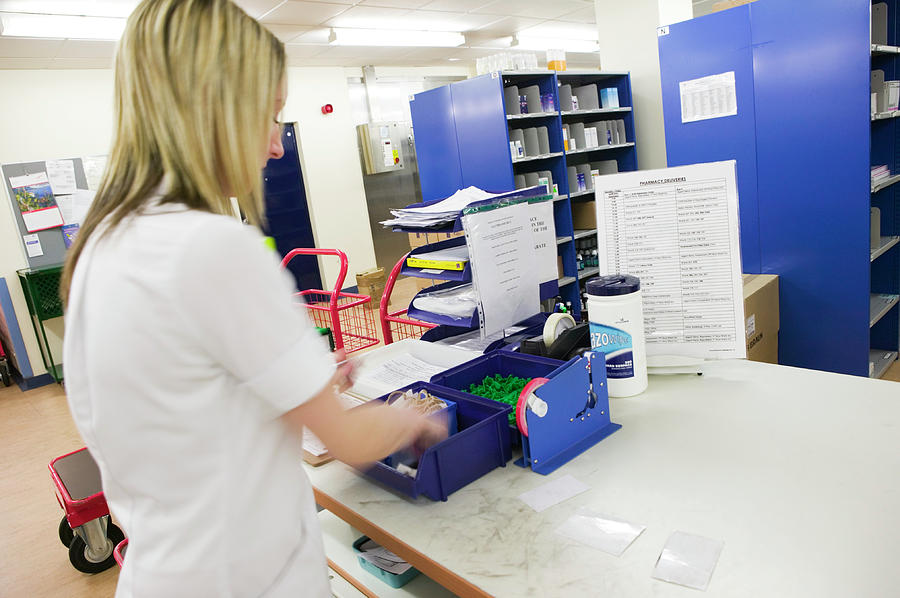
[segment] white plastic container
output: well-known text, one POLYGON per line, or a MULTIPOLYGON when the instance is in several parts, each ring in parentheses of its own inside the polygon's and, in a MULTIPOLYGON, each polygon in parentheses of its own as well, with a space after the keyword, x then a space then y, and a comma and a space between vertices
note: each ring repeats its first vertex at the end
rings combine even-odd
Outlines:
POLYGON ((587 306, 592 349, 606 354, 608 393, 610 397, 629 397, 643 392, 648 386, 642 302, 639 278, 627 275, 609 275, 590 279, 586 285, 588 299, 587 306))

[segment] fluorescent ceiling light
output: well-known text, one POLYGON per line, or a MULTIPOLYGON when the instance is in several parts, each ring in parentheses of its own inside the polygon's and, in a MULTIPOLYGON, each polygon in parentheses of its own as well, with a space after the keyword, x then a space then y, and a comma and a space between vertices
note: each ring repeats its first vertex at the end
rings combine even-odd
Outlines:
POLYGON ((441 31, 429 31, 333 28, 330 33, 329 40, 330 45, 362 46, 413 47, 456 47, 465 44, 465 37, 460 33, 441 31))
POLYGON ((556 49, 576 53, 590 53, 599 51, 599 45, 597 41, 572 39, 556 38, 536 37, 516 35, 513 39, 512 47, 525 50, 543 50, 556 49))
POLYGON ((119 18, 36 14, 0 13, 0 35, 8 37, 56 38, 67 39, 118 40, 124 31, 126 20, 119 18))

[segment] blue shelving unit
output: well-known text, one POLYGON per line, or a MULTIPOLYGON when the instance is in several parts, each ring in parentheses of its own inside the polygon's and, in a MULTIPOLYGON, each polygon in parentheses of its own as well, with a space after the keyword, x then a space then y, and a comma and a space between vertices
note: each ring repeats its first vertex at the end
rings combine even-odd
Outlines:
POLYGON ((516 189, 516 176, 541 171, 549 171, 559 191, 554 206, 558 254, 562 261, 563 273, 558 282, 560 296, 571 303, 577 319, 581 313, 579 280, 597 271, 577 271, 575 242, 579 232, 573 229, 571 202, 593 200, 592 192, 570 193, 567 167, 599 160, 616 160, 620 171, 637 169, 630 80, 628 73, 528 71, 491 73, 417 94, 410 101, 424 202, 439 199, 469 185, 496 192, 516 189), (567 151, 563 140, 563 123, 588 122, 624 119, 627 141, 613 146, 567 151), (581 86, 595 84, 599 88, 614 87, 618 88, 620 109, 568 110, 560 105, 559 86, 566 84, 581 86), (514 85, 521 88, 537 86, 541 95, 550 94, 553 100, 553 110, 519 114, 519 110, 505 104, 504 89, 514 85), (531 127, 547 127, 549 152, 513 159, 510 147, 510 132, 531 127))
MULTIPOLYGON (((737 159, 743 270, 749 273, 768 273, 780 275, 781 330, 779 337, 779 361, 783 364, 864 376, 881 374, 896 357, 900 335, 897 302, 891 298, 900 292, 900 246, 891 239, 900 234, 899 184, 871 190, 869 165, 887 164, 893 172, 900 173, 897 119, 870 115, 870 69, 882 68, 886 79, 899 79, 898 53, 875 51, 870 44, 870 0, 824 0, 811 4, 797 0, 759 0, 753 3, 671 26, 658 38, 668 161, 670 166, 729 159, 737 159), (738 115, 682 124, 679 82, 731 71, 735 73, 738 115), (870 247, 870 209, 873 205, 882 209, 882 244, 874 250, 870 247)), ((890 0, 890 43, 897 43, 897 0, 890 0)))

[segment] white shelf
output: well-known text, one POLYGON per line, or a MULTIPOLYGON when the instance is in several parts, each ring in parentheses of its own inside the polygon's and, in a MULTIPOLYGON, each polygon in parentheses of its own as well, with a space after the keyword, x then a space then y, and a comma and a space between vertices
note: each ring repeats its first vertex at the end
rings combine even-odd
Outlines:
POLYGON ((515 115, 511 115, 507 114, 507 120, 517 120, 539 118, 544 118, 557 116, 558 112, 554 111, 552 112, 530 113, 515 115))
POLYGON ((559 113, 563 116, 570 116, 589 115, 609 113, 624 113, 633 111, 631 107, 620 107, 616 108, 585 109, 562 111, 559 113))
POLYGON ((568 194, 570 199, 587 195, 592 195, 594 194, 594 190, 590 189, 592 190, 577 191, 579 192, 572 193, 568 194))
POLYGON ((423 574, 419 575, 401 588, 393 588, 363 569, 359 564, 358 559, 352 547, 353 542, 363 535, 341 519, 328 511, 321 511, 318 515, 322 531, 326 556, 336 565, 353 577, 355 581, 367 588, 370 593, 381 598, 422 597, 451 598, 453 594, 423 574))
POLYGON ((591 236, 592 235, 596 235, 597 231, 593 229, 579 229, 574 231, 574 239, 579 239, 591 236))
POLYGON ((899 242, 900 242, 900 236, 881 236, 880 244, 878 248, 871 251, 870 261, 873 261, 885 253, 899 242))
POLYGON ((570 284, 574 283, 578 280, 575 277, 567 276, 558 279, 558 286, 561 287, 566 286, 570 284))
POLYGON ((900 54, 900 47, 874 44, 871 44, 871 53, 876 55, 881 54, 900 54))
POLYGON ((629 74, 629 72, 621 71, 609 72, 585 69, 575 70, 557 71, 557 77, 561 79, 568 77, 577 77, 590 76, 600 78, 618 76, 624 76, 629 74))
POLYGON ((521 158, 516 160, 512 160, 512 163, 515 164, 532 161, 552 158, 559 157, 563 156, 563 152, 553 152, 555 153, 545 154, 540 155, 521 158))
POLYGON ((871 192, 875 193, 896 183, 900 180, 900 174, 881 180, 878 184, 871 186, 871 192))
POLYGON ((895 110, 893 111, 874 113, 871 116, 871 120, 873 121, 889 119, 900 117, 900 110, 895 110))
POLYGON ((870 328, 873 326, 882 318, 898 303, 900 296, 889 294, 870 294, 870 328))
POLYGON ((569 242, 573 240, 573 236, 563 236, 561 237, 557 237, 556 241, 557 245, 561 245, 567 242, 569 242))
POLYGON ((594 152, 599 151, 610 150, 620 148, 632 147, 636 144, 633 142, 628 142, 624 144, 605 145, 592 148, 588 148, 571 151, 566 152, 567 155, 594 152))
POLYGON ((580 282, 584 282, 588 278, 593 276, 599 274, 599 267, 588 267, 583 269, 583 270, 579 272, 579 278, 580 282))
POLYGON ((898 352, 874 349, 869 351, 869 358, 871 378, 882 378, 891 365, 898 359, 898 352))

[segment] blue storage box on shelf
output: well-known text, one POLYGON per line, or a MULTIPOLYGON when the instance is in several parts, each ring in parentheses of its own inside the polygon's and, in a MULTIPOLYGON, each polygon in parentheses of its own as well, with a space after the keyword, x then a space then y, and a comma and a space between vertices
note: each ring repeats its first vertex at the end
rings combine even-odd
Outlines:
MULTIPOLYGON (((510 434, 507 419, 512 408, 503 404, 423 382, 417 382, 401 389, 416 392, 424 390, 439 398, 456 403, 457 433, 426 450, 419 459, 415 477, 411 477, 382 462, 378 462, 367 468, 360 468, 364 474, 403 494, 415 499, 421 494, 433 500, 446 500, 449 495, 496 468, 505 466, 511 458, 510 434)), ((386 401, 387 396, 375 400, 386 401)))
POLYGON ((416 294, 415 298, 411 301, 407 311, 407 316, 419 320, 440 325, 444 325, 467 329, 476 328, 479 324, 478 312, 476 308, 470 317, 456 318, 452 316, 430 312, 417 308, 414 304, 417 298, 421 296, 470 283, 464 283, 452 281, 428 287, 416 294))
POLYGON ((353 543, 353 549, 357 556, 360 566, 366 571, 375 576, 385 583, 394 588, 400 588, 419 575, 419 571, 413 567, 401 574, 397 574, 386 571, 378 567, 361 556, 363 551, 361 547, 371 539, 366 536, 362 536, 353 543))
MULTIPOLYGON (((467 261, 462 270, 442 270, 438 268, 426 268, 409 266, 406 261, 400 271, 400 275, 423 278, 459 282, 470 282, 472 278, 471 263, 467 261)), ((407 255, 407 261, 420 255, 444 249, 463 246, 467 243, 463 236, 415 248, 407 255)))
MULTIPOLYGON (((506 350, 513 351, 517 349, 522 340, 541 334, 549 314, 542 312, 523 320, 510 329, 507 335, 489 343, 482 352, 486 354, 496 350, 506 350)), ((421 340, 429 342, 435 342, 469 333, 474 333, 472 328, 462 328, 453 326, 441 325, 427 331, 421 336, 421 340)))
MULTIPOLYGON (((470 361, 432 377, 431 384, 437 387, 454 390, 469 396, 468 390, 472 384, 480 384, 486 377, 498 375, 526 378, 546 377, 565 364, 565 362, 549 358, 503 351, 497 351, 477 357, 470 361)), ((520 435, 517 425, 506 423, 510 433, 510 442, 519 443, 520 435)), ((500 405, 505 405, 494 400, 476 397, 500 405)))

